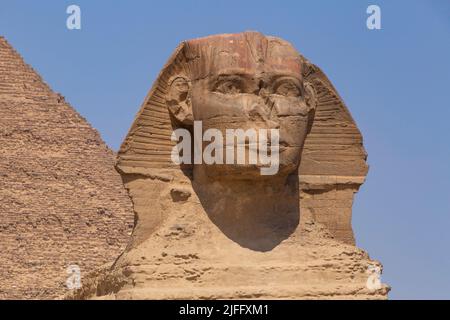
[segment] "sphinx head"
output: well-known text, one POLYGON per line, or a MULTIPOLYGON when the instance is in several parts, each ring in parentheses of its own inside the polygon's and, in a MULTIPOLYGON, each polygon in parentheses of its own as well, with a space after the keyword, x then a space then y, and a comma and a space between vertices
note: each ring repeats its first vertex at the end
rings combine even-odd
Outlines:
MULTIPOLYGON (((239 34, 219 35, 182 42, 165 64, 142 105, 118 153, 116 166, 129 190, 139 218, 135 234, 148 234, 148 230, 155 230, 168 211, 164 203, 155 207, 152 203, 164 202, 170 190, 170 199, 188 207, 197 205, 197 201, 186 201, 191 191, 181 192, 183 196, 173 196, 171 191, 177 192, 190 183, 203 207, 211 218, 232 239, 238 238, 252 247, 255 239, 270 239, 263 247, 271 248, 291 234, 299 222, 299 193, 331 192, 332 196, 339 190, 351 204, 353 195, 348 189, 357 190, 367 172, 366 153, 362 145, 362 137, 349 111, 326 75, 316 66, 305 59, 288 43, 280 39, 253 32, 239 34), (257 164, 235 162, 220 164, 209 164, 204 161, 211 145, 207 138, 226 137, 229 129, 252 130, 278 130, 279 144, 279 160, 274 175, 261 175, 261 169, 269 166, 258 159, 257 164), (180 166, 173 158, 174 145, 181 142, 172 137, 180 129, 189 135, 189 148, 182 150, 190 154, 187 164, 180 166), (202 161, 197 164, 195 156, 196 137, 204 143, 200 145, 202 161), (196 136, 196 125, 201 122, 200 137, 196 136), (238 183, 227 179, 244 179, 238 183), (208 136, 207 132, 220 133, 208 136)), ((348 227, 350 220, 340 219, 340 225, 331 218, 329 227, 339 234, 348 227)), ((222 151, 214 149, 225 158, 229 145, 226 139, 222 144, 222 151)), ((341 215, 342 208, 330 208, 319 211, 329 216, 329 211, 341 215)), ((302 202, 309 212, 315 211, 316 202, 302 202)), ((250 138, 239 141, 247 149, 251 149, 250 138)), ((258 156, 263 148, 257 143, 258 156)), ((342 238, 349 239, 347 232, 342 238)))
POLYGON ((198 163, 194 167, 212 178, 253 178, 257 176, 285 176, 297 170, 300 161, 303 144, 312 124, 316 103, 316 98, 313 86, 304 80, 303 75, 307 62, 289 43, 278 38, 268 37, 256 32, 244 32, 246 33, 214 36, 186 41, 184 48, 184 67, 169 79, 166 103, 175 121, 192 132, 204 157, 212 156, 214 161, 198 163), (194 123, 201 126, 201 131, 193 131, 194 123), (211 144, 203 138, 215 143, 212 153, 211 144), (196 137, 199 133, 205 137, 196 137))

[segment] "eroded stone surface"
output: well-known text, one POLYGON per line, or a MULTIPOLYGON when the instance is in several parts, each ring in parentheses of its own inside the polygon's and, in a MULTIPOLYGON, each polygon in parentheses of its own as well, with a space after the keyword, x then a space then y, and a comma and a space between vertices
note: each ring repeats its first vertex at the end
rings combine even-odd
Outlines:
POLYGON ((54 298, 67 292, 65 281, 69 277, 65 269, 72 264, 79 265, 82 277, 105 263, 111 263, 124 249, 132 229, 134 221, 131 202, 123 186, 120 176, 114 169, 114 156, 97 133, 60 95, 53 93, 32 68, 24 63, 18 53, 14 51, 4 38, 0 37, 0 246, 0 299, 54 298))
POLYGON ((355 247, 351 223, 351 209, 354 194, 362 183, 367 172, 366 157, 360 132, 342 101, 324 74, 304 58, 287 41, 253 32, 239 34, 219 35, 184 42, 176 50, 163 69, 141 108, 118 154, 118 169, 133 201, 137 222, 132 241, 125 252, 112 267, 99 270, 84 282, 84 287, 70 298, 135 299, 200 298, 387 298, 388 286, 382 286, 374 290, 366 286, 369 265, 381 266, 363 251, 355 247), (182 127, 190 129, 194 120, 202 120, 207 128, 279 128, 283 151, 278 175, 261 177, 258 166, 236 165, 210 166, 204 165, 176 165, 171 161, 170 153, 174 144, 170 139, 173 130, 182 127))

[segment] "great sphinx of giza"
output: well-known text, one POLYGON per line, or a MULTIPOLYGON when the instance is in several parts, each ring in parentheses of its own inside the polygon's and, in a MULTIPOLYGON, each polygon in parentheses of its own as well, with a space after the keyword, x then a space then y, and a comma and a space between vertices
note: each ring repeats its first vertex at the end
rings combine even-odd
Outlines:
POLYGON ((186 41, 180 44, 162 70, 140 109, 118 154, 116 166, 134 204, 136 223, 131 242, 126 250, 112 266, 86 279, 83 288, 75 294, 75 298, 151 299, 294 298, 387 298, 388 286, 367 287, 368 269, 381 267, 379 263, 370 259, 365 252, 355 247, 351 223, 351 208, 354 194, 363 182, 368 169, 360 132, 341 98, 322 71, 303 57, 287 41, 253 32, 225 34, 186 41), (171 155, 176 142, 172 136, 175 129, 182 128, 192 132, 194 121, 202 121, 203 129, 215 128, 222 132, 230 128, 279 129, 279 169, 275 175, 260 175, 261 164, 175 164, 171 155))

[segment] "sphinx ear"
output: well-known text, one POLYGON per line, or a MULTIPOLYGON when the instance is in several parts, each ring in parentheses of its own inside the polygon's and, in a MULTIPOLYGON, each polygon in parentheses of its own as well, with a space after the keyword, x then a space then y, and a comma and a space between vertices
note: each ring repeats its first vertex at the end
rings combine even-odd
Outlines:
POLYGON ((169 79, 168 88, 168 92, 166 96, 166 103, 170 112, 175 119, 180 123, 188 126, 193 125, 193 116, 190 96, 191 92, 191 84, 190 80, 186 77, 181 75, 177 75, 169 79))
POLYGON ((315 112, 317 107, 318 102, 317 95, 316 91, 311 82, 305 81, 304 85, 305 91, 305 101, 309 109, 308 116, 308 133, 310 132, 314 121, 315 112))
POLYGON ((305 92, 305 100, 310 110, 315 110, 317 106, 317 96, 316 91, 314 87, 310 82, 306 81, 304 84, 305 92))

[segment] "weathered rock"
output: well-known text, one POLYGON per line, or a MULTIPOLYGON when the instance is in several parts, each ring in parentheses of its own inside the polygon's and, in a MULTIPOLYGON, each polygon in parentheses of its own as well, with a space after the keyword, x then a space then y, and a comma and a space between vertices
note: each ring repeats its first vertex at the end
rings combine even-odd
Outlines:
POLYGON ((0 233, 0 299, 53 298, 67 293, 66 280, 70 275, 65 271, 69 265, 75 264, 80 267, 81 278, 105 263, 112 263, 123 250, 129 238, 134 222, 131 202, 123 186, 120 176, 114 169, 114 156, 97 133, 60 95, 53 93, 32 68, 24 63, 18 53, 14 51, 4 38, 0 37, 0 233))
POLYGON ((221 35, 182 42, 163 69, 141 108, 118 154, 117 167, 133 201, 137 220, 131 244, 113 267, 99 271, 84 282, 84 287, 70 298, 164 299, 176 298, 386 298, 388 286, 375 287, 366 285, 370 266, 381 268, 378 262, 370 260, 365 252, 355 247, 351 223, 351 209, 354 194, 362 183, 367 172, 366 157, 360 132, 342 101, 324 74, 304 58, 287 41, 253 32, 239 34, 221 35), (170 137, 174 129, 183 127, 192 131, 192 122, 202 120, 204 129, 215 128, 222 132, 229 128, 279 128, 281 147, 279 172, 272 176, 261 176, 260 171, 262 164, 192 165, 176 165, 171 159, 172 142, 170 137), (186 195, 180 202, 180 194, 186 195))

